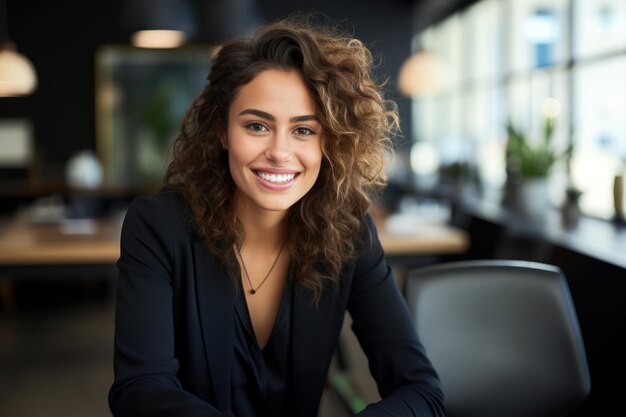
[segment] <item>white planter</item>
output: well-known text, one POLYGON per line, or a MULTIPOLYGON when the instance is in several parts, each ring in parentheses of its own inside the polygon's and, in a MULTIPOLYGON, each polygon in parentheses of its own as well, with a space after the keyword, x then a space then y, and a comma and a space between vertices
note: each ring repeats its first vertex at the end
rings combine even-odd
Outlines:
POLYGON ((548 189, 548 178, 538 178, 536 179, 526 179, 519 184, 517 190, 516 203, 515 212, 526 220, 536 222, 543 222, 546 218, 548 212, 550 208, 550 203, 548 189))

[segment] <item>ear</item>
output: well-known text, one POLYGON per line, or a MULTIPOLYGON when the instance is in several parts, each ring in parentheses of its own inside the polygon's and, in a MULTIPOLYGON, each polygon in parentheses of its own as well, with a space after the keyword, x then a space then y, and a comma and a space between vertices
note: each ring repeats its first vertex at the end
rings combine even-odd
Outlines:
POLYGON ((221 134, 220 137, 220 141, 221 145, 224 150, 228 150, 228 140, 226 134, 221 134))

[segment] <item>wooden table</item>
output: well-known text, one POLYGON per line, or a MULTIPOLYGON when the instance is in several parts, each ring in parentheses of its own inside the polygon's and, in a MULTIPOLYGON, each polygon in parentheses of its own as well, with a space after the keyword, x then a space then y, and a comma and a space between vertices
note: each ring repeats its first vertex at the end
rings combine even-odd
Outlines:
MULTIPOLYGON (((23 219, 17 218, 0 225, 0 277, 10 278, 23 272, 36 270, 50 273, 53 269, 61 274, 73 268, 88 268, 92 270, 98 267, 113 268, 120 254, 120 243, 121 221, 109 219, 86 221, 69 221, 58 223, 34 224, 23 219)), ((407 225, 400 234, 389 229, 387 219, 375 215, 381 242, 386 254, 389 258, 415 255, 459 253, 467 249, 468 239, 464 231, 434 221, 423 221, 416 225, 407 225)), ((0 279, 0 294, 5 305, 12 303, 12 285, 10 279, 0 279)))
POLYGON ((22 218, 18 218, 0 224, 0 301, 5 310, 11 312, 15 308, 13 279, 23 276, 69 277, 77 274, 88 275, 111 276, 115 270, 115 265, 120 253, 120 240, 121 224, 119 220, 67 221, 59 223, 33 224, 22 218))
POLYGON ((377 219, 376 221, 380 240, 385 252, 388 257, 399 256, 456 254, 461 253, 467 250, 469 245, 469 238, 465 231, 446 224, 426 219, 420 221, 415 223, 409 223, 404 230, 400 231, 393 230, 386 226, 389 219, 377 219))
POLYGON ((403 289, 407 273, 412 269, 434 263, 439 262, 442 255, 452 255, 464 253, 469 248, 469 237, 466 231, 427 216, 409 213, 387 215, 385 216, 373 211, 373 216, 377 226, 380 241, 388 261, 394 270, 398 285, 403 289))
MULTIPOLYGON (((18 220, 9 222, 0 228, 0 267, 12 266, 96 264, 115 263, 119 257, 120 252, 119 243, 121 228, 121 221, 106 219, 83 223, 81 221, 49 224, 34 224, 18 220)), ((425 220, 416 225, 408 224, 406 229, 399 233, 389 229, 385 218, 376 218, 380 241, 388 256, 407 255, 460 253, 467 249, 468 237, 464 231, 441 223, 425 220)))
POLYGON ((115 263, 119 257, 120 251, 119 244, 121 225, 119 221, 109 220, 78 220, 68 222, 44 224, 32 224, 25 221, 14 221, 7 224, 0 231, 0 266, 14 266, 98 264, 115 263))
MULTIPOLYGON (((12 266, 32 266, 94 264, 115 263, 119 257, 121 224, 120 220, 107 219, 88 221, 79 220, 58 223, 34 224, 18 219, 0 224, 0 268, 12 266)), ((468 237, 465 231, 439 222, 423 219, 415 225, 412 221, 400 232, 392 230, 388 226, 389 217, 375 216, 380 240, 387 256, 393 256, 433 254, 448 254, 461 253, 468 248, 468 237)))

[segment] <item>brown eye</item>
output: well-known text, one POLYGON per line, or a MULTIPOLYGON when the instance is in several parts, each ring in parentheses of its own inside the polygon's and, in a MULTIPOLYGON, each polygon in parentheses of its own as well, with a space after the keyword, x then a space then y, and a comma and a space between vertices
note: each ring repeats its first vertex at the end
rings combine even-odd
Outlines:
POLYGON ((294 130, 295 134, 300 135, 309 135, 314 134, 313 130, 307 127, 300 127, 294 130))
POLYGON ((259 133, 268 131, 268 129, 264 124, 257 122, 252 122, 245 125, 245 127, 249 130, 255 133, 259 133))

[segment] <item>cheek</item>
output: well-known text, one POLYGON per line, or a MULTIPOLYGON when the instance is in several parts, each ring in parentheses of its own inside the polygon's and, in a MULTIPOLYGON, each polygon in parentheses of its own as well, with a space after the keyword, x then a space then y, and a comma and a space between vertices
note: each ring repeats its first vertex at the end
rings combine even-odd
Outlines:
POLYGON ((242 171, 245 167, 248 161, 246 159, 245 151, 236 141, 228 140, 228 166, 231 176, 236 183, 242 177, 242 171))
POLYGON ((321 148, 318 147, 315 151, 311 153, 311 160, 310 162, 313 167, 319 172, 320 168, 321 168, 323 156, 321 148))
POLYGON ((319 169, 322 163, 323 155, 321 146, 321 142, 315 144, 311 144, 307 148, 303 154, 303 160, 302 158, 303 163, 307 166, 307 168, 312 170, 319 169))
POLYGON ((322 156, 320 152, 318 156, 317 154, 310 162, 310 163, 314 170, 316 170, 319 174, 319 171, 321 167, 322 161, 322 156))
POLYGON ((227 146, 229 158, 229 163, 232 169, 233 164, 242 164, 247 162, 251 157, 252 151, 249 146, 245 146, 245 141, 235 136, 229 136, 227 140, 227 146))

